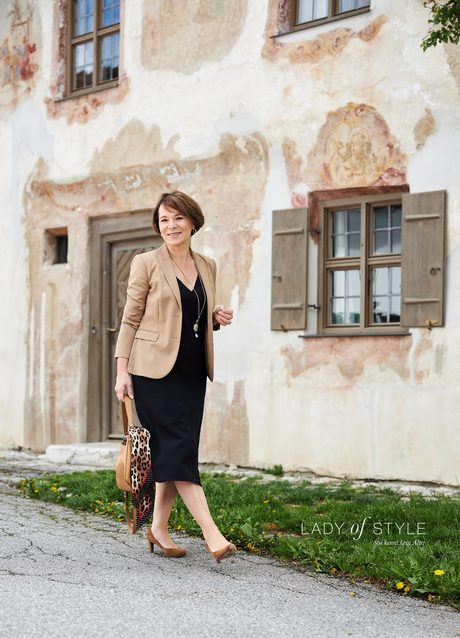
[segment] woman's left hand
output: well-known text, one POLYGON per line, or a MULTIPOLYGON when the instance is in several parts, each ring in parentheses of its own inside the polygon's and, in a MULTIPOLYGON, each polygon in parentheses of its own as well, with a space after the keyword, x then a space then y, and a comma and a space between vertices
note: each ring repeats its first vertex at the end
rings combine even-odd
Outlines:
POLYGON ((229 307, 222 305, 216 305, 213 312, 213 317, 214 323, 217 323, 222 326, 225 326, 230 324, 233 317, 233 310, 229 307))

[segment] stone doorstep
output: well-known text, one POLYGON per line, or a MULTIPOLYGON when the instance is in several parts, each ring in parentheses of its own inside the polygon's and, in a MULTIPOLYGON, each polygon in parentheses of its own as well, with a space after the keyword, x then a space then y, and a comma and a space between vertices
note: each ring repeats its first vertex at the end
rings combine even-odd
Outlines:
POLYGON ((47 446, 44 457, 47 462, 58 464, 62 464, 81 465, 113 469, 120 450, 120 441, 108 441, 106 442, 83 443, 77 444, 53 444, 47 446))

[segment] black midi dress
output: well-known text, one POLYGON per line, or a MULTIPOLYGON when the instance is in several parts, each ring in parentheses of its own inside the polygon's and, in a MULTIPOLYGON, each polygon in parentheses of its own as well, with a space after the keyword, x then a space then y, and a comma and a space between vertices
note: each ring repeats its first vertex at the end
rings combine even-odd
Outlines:
POLYGON ((197 277, 194 288, 200 300, 200 310, 204 306, 199 322, 198 337, 196 337, 193 327, 198 315, 197 295, 186 286, 177 278, 180 291, 182 310, 182 325, 179 349, 176 361, 172 369, 165 377, 158 379, 132 374, 133 392, 136 409, 141 425, 150 432, 150 446, 152 463, 153 481, 160 482, 175 480, 188 481, 201 484, 198 466, 198 450, 203 413, 207 378, 205 351, 205 342, 207 315, 207 304, 201 280, 197 277))

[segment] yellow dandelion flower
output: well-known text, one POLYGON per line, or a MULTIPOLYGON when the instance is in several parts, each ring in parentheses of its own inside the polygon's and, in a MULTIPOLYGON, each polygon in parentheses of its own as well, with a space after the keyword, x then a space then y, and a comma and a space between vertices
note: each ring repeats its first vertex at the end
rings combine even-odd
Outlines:
POLYGON ((175 527, 177 528, 175 529, 180 530, 182 526, 180 525, 182 524, 180 524, 175 527))
POLYGON ((232 526, 230 529, 231 532, 234 532, 234 528, 232 526))
POLYGON ((434 570, 434 575, 439 576, 443 576, 445 573, 445 571, 441 569, 438 569, 434 570))
POLYGON ((53 492, 57 492, 57 487, 53 485, 54 486, 51 486, 50 490, 53 492))
POLYGON ((99 512, 99 509, 97 508, 96 507, 95 512, 99 512))
POLYGON ((406 593, 410 591, 410 586, 406 586, 405 588, 404 586, 404 592, 406 592, 406 593))
POLYGON ((403 582, 399 581, 400 582, 396 583, 396 587, 398 590, 403 589, 405 585, 404 584, 403 582))

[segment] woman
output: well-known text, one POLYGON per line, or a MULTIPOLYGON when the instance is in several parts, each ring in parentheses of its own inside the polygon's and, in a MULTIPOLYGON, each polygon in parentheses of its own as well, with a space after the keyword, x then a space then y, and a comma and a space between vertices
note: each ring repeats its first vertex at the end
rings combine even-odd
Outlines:
POLYGON ((168 521, 177 492, 202 530, 206 548, 217 561, 235 554, 237 548, 221 534, 210 513, 198 472, 198 450, 207 379, 213 380, 213 331, 231 323, 234 311, 222 305, 214 306, 216 269, 215 261, 191 250, 191 236, 204 225, 204 216, 198 204, 184 192, 176 191, 161 196, 153 212, 153 229, 163 236, 164 243, 160 248, 134 256, 131 264, 126 301, 115 352, 117 371, 115 390, 118 399, 122 400, 125 393, 134 398, 140 423, 150 432, 153 477, 155 481, 155 502, 152 525, 146 532, 151 552, 155 543, 166 556, 183 556, 187 552, 171 539, 168 530, 168 521))

